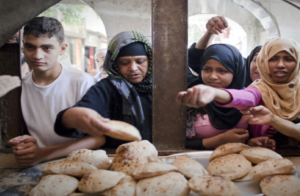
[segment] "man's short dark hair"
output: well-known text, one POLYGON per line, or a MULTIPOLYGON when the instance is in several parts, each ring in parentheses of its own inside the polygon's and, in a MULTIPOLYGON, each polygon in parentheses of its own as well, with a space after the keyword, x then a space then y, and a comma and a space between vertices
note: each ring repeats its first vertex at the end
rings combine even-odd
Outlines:
POLYGON ((60 44, 64 41, 64 30, 62 25, 61 22, 54 18, 48 17, 36 17, 27 23, 24 28, 24 36, 32 34, 33 36, 38 37, 41 35, 48 35, 49 38, 55 36, 60 44))

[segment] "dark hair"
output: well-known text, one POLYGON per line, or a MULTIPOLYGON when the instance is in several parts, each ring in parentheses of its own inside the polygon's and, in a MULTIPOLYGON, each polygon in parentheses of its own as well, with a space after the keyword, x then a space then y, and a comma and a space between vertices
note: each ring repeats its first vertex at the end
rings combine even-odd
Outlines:
POLYGON ((27 23, 24 28, 24 36, 32 34, 33 36, 38 37, 41 35, 48 35, 49 38, 55 36, 60 44, 64 41, 64 30, 62 25, 61 22, 54 18, 48 17, 36 17, 27 23))

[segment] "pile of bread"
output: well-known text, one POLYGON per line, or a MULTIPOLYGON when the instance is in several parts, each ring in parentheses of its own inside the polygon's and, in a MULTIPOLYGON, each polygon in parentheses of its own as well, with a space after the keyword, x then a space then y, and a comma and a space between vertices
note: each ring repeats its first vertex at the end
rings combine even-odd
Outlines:
POLYGON ((127 143, 119 146, 112 161, 103 150, 91 150, 83 149, 75 151, 69 154, 65 160, 49 163, 42 168, 42 171, 45 175, 31 191, 29 195, 33 196, 94 195, 117 196, 187 196, 194 193, 202 195, 225 196, 237 196, 241 195, 241 191, 233 181, 260 180, 260 184, 262 191, 265 195, 300 195, 300 180, 294 176, 295 168, 291 162, 273 151, 264 148, 252 147, 239 143, 231 143, 223 145, 214 150, 209 160, 210 161, 206 169, 198 162, 186 155, 182 155, 167 157, 158 157, 157 149, 149 142, 145 140, 141 141, 140 133, 134 128, 121 122, 117 122, 111 125, 115 127, 114 133, 109 133, 111 137, 127 140, 138 140, 133 142, 127 143))
POLYGON ((220 175, 233 181, 242 181, 257 180, 264 196, 279 196, 300 195, 300 179, 294 176, 295 172, 296 172, 295 167, 291 161, 282 157, 282 156, 275 152, 266 148, 258 147, 250 147, 247 145, 240 143, 229 143, 216 148, 210 157, 207 169, 208 173, 212 175, 220 175))

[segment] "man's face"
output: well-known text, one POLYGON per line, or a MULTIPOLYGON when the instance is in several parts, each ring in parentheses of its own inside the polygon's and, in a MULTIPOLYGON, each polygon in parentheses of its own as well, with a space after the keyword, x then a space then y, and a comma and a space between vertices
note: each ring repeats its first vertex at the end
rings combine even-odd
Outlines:
POLYGON ((39 71, 44 72, 50 70, 57 65, 59 65, 58 61, 57 61, 59 54, 63 53, 66 48, 66 44, 60 44, 55 36, 54 36, 50 38, 46 35, 41 35, 38 37, 36 37, 30 34, 31 35, 25 35, 23 41, 23 51, 29 65, 34 71, 39 72, 39 71))
POLYGON ((102 50, 98 52, 95 54, 95 59, 96 65, 100 72, 104 72, 103 65, 105 59, 106 53, 106 51, 104 50, 102 50))

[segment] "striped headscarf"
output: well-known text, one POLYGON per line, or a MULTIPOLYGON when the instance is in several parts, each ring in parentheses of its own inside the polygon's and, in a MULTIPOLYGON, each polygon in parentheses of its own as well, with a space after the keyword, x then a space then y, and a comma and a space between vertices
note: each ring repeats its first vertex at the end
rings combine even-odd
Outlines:
POLYGON ((103 66, 105 70, 108 74, 108 78, 122 96, 123 98, 123 113, 128 115, 128 110, 130 110, 132 114, 141 124, 145 121, 141 101, 138 92, 143 93, 147 93, 152 94, 152 49, 150 44, 145 36, 138 32, 134 31, 125 31, 120 33, 113 37, 108 46, 108 50, 103 66), (139 42, 143 44, 148 58, 148 68, 147 73, 145 77, 141 82, 137 84, 133 84, 126 80, 120 73, 116 64, 116 59, 121 49, 125 46, 136 42, 139 42))

